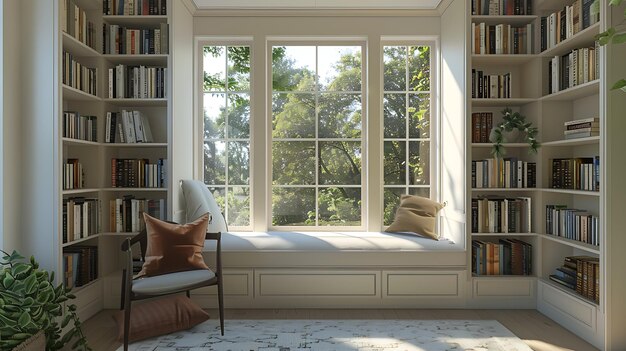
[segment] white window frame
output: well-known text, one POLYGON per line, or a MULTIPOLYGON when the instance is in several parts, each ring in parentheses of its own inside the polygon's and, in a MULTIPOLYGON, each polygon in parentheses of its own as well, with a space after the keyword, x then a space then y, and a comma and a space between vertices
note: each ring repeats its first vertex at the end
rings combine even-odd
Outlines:
MULTIPOLYGON (((204 69, 203 64, 203 48, 206 46, 248 46, 250 50, 250 133, 249 137, 250 151, 249 159, 250 163, 249 185, 248 185, 250 196, 249 204, 250 208, 250 224, 247 226, 238 226, 228 225, 229 231, 253 231, 255 214, 254 209, 254 161, 255 153, 253 148, 255 123, 253 104, 254 94, 254 84, 253 80, 254 72, 253 57, 254 43, 252 37, 196 37, 194 47, 196 60, 194 66, 194 85, 196 88, 196 94, 195 113, 198 118, 194 118, 194 148, 198 154, 193 157, 196 161, 194 165, 194 173, 197 179, 204 180, 204 122, 203 97, 204 93, 203 84, 204 69)), ((224 196, 227 197, 228 178, 226 180, 224 196)), ((226 179, 228 176, 228 158, 226 161, 226 179)), ((224 208, 224 215, 226 220, 228 208, 224 208)))
MULTIPOLYGON (((384 193, 385 187, 392 188, 409 189, 409 169, 406 167, 405 185, 391 185, 385 186, 384 181, 384 172, 382 158, 384 158, 384 96, 385 92, 384 83, 384 47, 389 46, 430 46, 430 103, 430 170, 430 198, 436 201, 440 201, 440 196, 441 192, 440 185, 441 168, 440 125, 441 124, 439 91, 440 83, 439 60, 440 54, 439 41, 439 37, 435 36, 406 36, 396 37, 382 36, 380 43, 380 65, 379 69, 380 79, 380 98, 379 124, 380 136, 379 150, 381 157, 381 166, 380 179, 376 183, 379 187, 379 193, 381 201, 380 223, 383 230, 389 227, 384 224, 384 193)), ((408 165, 409 151, 409 140, 418 138, 410 138, 407 133, 407 137, 401 139, 406 143, 406 159, 408 165)), ((406 74, 407 84, 409 77, 408 68, 406 74)), ((408 130, 409 119, 407 115, 406 121, 408 130)), ((412 186, 416 189, 420 186, 412 186)))
MULTIPOLYGON (((321 232, 344 231, 365 231, 368 223, 367 214, 368 202, 367 194, 368 164, 367 121, 368 117, 367 108, 368 102, 367 89, 368 85, 367 76, 367 38, 361 37, 300 37, 296 38, 286 37, 273 37, 266 40, 267 102, 266 119, 267 129, 267 154, 266 195, 267 216, 266 221, 269 231, 306 231, 321 232), (272 154, 272 122, 273 118, 272 107, 273 92, 272 81, 272 49, 275 46, 360 46, 362 55, 361 70, 361 113, 362 117, 361 124, 361 184, 347 187, 361 189, 361 226, 321 226, 317 225, 307 226, 273 226, 272 221, 273 214, 272 203, 272 167, 273 163, 272 154)), ((296 188, 315 188, 315 210, 318 211, 319 189, 333 187, 328 185, 319 185, 319 171, 318 158, 316 153, 315 167, 316 171, 316 185, 299 185, 281 186, 296 188)), ((294 138, 295 141, 323 141, 348 140, 343 138, 316 138, 294 138)), ((317 109, 316 111, 316 133, 318 128, 317 109)), ((316 99, 320 92, 315 89, 316 99)), ((281 138, 281 141, 289 141, 281 138)), ((316 214, 316 222, 319 220, 316 214)), ((316 66, 318 62, 316 58, 316 66)))

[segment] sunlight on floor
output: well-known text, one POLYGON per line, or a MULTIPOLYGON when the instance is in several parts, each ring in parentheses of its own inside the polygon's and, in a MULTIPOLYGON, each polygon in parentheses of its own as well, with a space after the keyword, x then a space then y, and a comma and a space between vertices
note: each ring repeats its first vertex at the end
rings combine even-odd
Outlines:
POLYGON ((524 339, 522 340, 528 345, 535 351, 575 351, 575 350, 558 346, 542 341, 538 340, 524 339))

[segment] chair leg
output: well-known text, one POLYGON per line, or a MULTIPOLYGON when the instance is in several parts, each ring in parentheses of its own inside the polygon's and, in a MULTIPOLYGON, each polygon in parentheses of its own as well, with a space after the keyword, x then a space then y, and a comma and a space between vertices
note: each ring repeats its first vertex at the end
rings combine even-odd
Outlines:
POLYGON ((124 351, 128 350, 129 339, 130 327, 130 320, 131 306, 131 302, 130 298, 127 302, 127 306, 125 306, 124 325, 124 351))
POLYGON ((121 293, 120 310, 122 310, 125 308, 125 304, 126 286, 126 272, 125 268, 122 272, 122 278, 121 293))
POLYGON ((219 312, 220 322, 221 334, 223 337, 224 333, 224 314, 223 297, 223 293, 222 278, 220 275, 218 278, 218 296, 219 312))
POLYGON ((190 291, 188 290, 187 289, 186 294, 187 298, 190 298, 190 291))

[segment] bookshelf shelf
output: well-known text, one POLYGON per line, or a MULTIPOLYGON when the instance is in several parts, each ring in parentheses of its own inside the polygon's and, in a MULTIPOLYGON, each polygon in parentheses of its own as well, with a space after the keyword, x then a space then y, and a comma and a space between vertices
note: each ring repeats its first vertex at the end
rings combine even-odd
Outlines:
POLYGON ((509 24, 517 26, 525 24, 531 23, 539 17, 535 15, 474 15, 470 17, 473 23, 485 23, 489 25, 505 24, 509 24))
POLYGON ((95 234, 87 237, 71 241, 71 242, 66 243, 62 244, 62 247, 67 247, 81 243, 91 240, 96 239, 100 236, 99 234, 95 234))
POLYGON ((600 136, 593 136, 595 137, 590 137, 574 139, 563 140, 559 140, 547 142, 540 144, 545 147, 550 147, 552 146, 557 147, 561 147, 559 146, 565 147, 583 145, 588 145, 599 144, 600 140, 600 136))
POLYGON ((99 235, 106 237, 130 237, 139 234, 139 232, 105 232, 107 233, 102 233, 99 235))
MULTIPOLYGON (((502 145, 506 148, 525 148, 529 147, 529 143, 502 143, 502 145)), ((472 143, 471 145, 472 147, 481 148, 490 148, 494 145, 491 143, 472 143)))
POLYGON ((103 100, 100 97, 87 93, 75 88, 63 84, 63 95, 64 99, 68 100, 83 101, 99 101, 103 100))
POLYGON ((86 45, 70 35, 64 32, 62 34, 63 45, 63 49, 69 52, 73 55, 80 57, 95 57, 100 56, 100 53, 94 49, 86 45))
POLYGON ((579 85, 570 88, 559 92, 543 96, 540 100, 545 101, 572 101, 584 97, 599 93, 599 80, 596 80, 579 85))
POLYGON ((89 141, 77 139, 69 138, 62 138, 63 144, 66 145, 86 146, 98 146, 101 144, 100 143, 89 141))
POLYGON ((103 100, 107 103, 119 106, 123 106, 128 107, 133 106, 142 107, 155 106, 163 107, 167 106, 168 101, 167 98, 134 99, 132 98, 107 98, 103 100))
POLYGON ((155 65, 166 65, 167 63, 168 55, 158 54, 118 54, 104 54, 103 57, 107 60, 112 63, 119 64, 132 64, 155 65))
POLYGON ((573 290, 563 286, 548 279, 544 278, 538 278, 539 282, 550 286, 555 288, 560 291, 568 295, 580 300, 585 303, 593 305, 594 307, 598 307, 599 306, 596 302, 586 298, 581 295, 577 293, 573 290))
POLYGON ((169 188, 136 188, 116 187, 112 187, 108 188, 103 188, 102 191, 113 192, 167 192, 169 188))
POLYGON ((598 255, 600 254, 600 250, 598 246, 596 246, 582 242, 561 237, 548 234, 541 234, 540 236, 545 239, 565 245, 579 249, 598 255))
POLYGON ((543 57, 552 57, 565 54, 569 52, 574 49, 588 45, 593 45, 595 35, 599 34, 600 23, 596 23, 581 31, 574 36, 563 41, 553 47, 546 50, 540 54, 543 57))
POLYGON ((507 237, 512 236, 516 237, 520 236, 533 237, 540 235, 536 233, 472 233, 470 234, 474 237, 487 237, 491 236, 496 237, 507 237))
POLYGON ((66 190, 62 190, 62 194, 65 195, 72 195, 81 194, 98 192, 100 190, 96 188, 84 188, 82 189, 76 189, 66 190))
POLYGON ((102 20, 110 24, 129 25, 154 25, 167 22, 167 15, 103 15, 102 20))
POLYGON ((482 279, 489 280, 507 278, 507 279, 512 278, 512 279, 529 280, 533 280, 537 279, 537 275, 480 275, 472 274, 472 278, 475 279, 482 279))
POLYGON ((72 293, 77 296, 78 299, 79 297, 82 292, 87 290, 87 288, 100 282, 101 278, 98 278, 91 281, 86 284, 79 287, 75 287, 72 289, 72 293))
POLYGON ((535 101, 538 99, 530 98, 500 98, 496 99, 484 98, 472 98, 472 105, 476 107, 490 107, 513 106, 519 106, 527 104, 535 101))
POLYGON ((600 196, 600 192, 595 191, 579 190, 561 189, 553 188, 544 188, 540 191, 551 193, 569 194, 574 195, 578 195, 591 196, 598 197, 600 196))
POLYGON ((528 62, 534 59, 536 59, 536 55, 522 54, 476 54, 472 56, 472 60, 473 64, 483 65, 492 64, 498 65, 523 64, 528 62))
POLYGON ((103 143, 101 144, 107 147, 122 148, 163 148, 168 146, 168 144, 166 143, 103 143))
POLYGON ((534 192, 539 190, 540 189, 534 188, 472 188, 472 192, 534 192))

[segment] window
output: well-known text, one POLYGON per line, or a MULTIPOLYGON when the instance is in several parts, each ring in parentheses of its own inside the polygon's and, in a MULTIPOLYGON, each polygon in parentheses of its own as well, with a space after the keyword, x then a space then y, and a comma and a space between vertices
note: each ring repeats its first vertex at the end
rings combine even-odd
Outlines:
POLYGON ((250 53, 250 46, 221 46, 205 45, 203 49, 203 149, 204 158, 203 167, 204 182, 208 185, 223 210, 227 223, 232 227, 249 227, 251 222, 250 206, 251 202, 250 181, 250 53))
POLYGON ((363 155, 362 124, 363 87, 362 60, 363 46, 346 45, 337 46, 288 45, 284 46, 272 46, 272 108, 271 137, 272 145, 271 202, 272 206, 271 225, 275 227, 322 227, 327 226, 362 227, 362 185, 363 181, 362 162, 363 155))
POLYGON ((384 211, 383 215, 384 225, 390 225, 394 218, 401 194, 411 194, 429 197, 431 181, 430 173, 431 133, 430 103, 431 97, 430 73, 431 71, 430 46, 400 46, 383 46, 383 120, 384 180, 384 211))

